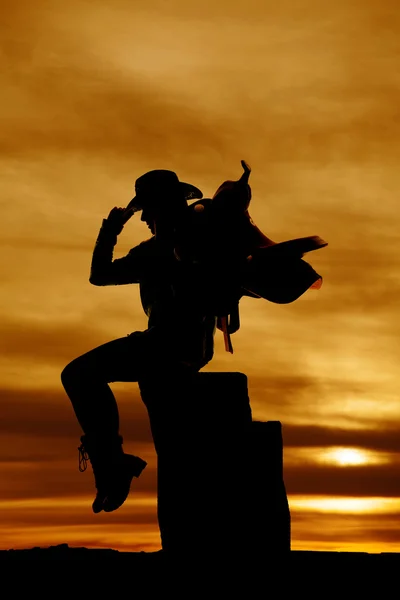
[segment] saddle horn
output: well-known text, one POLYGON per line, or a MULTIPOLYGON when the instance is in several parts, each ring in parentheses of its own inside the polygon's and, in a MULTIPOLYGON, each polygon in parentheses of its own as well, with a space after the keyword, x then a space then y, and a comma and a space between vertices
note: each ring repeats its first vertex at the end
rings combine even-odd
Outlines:
POLYGON ((216 191, 212 199, 212 205, 223 227, 227 244, 230 237, 232 241, 229 245, 233 246, 239 244, 242 255, 244 251, 249 254, 257 248, 270 246, 276 243, 266 236, 254 223, 248 211, 252 195, 249 179, 251 172, 251 167, 245 160, 241 160, 241 164, 243 172, 239 179, 235 181, 228 180, 222 183, 216 191))

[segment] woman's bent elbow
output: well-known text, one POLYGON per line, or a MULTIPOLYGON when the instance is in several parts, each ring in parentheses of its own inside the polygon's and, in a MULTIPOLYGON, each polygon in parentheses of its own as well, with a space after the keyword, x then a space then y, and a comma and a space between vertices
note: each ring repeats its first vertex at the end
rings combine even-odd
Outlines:
POLYGON ((89 278, 89 283, 95 286, 102 286, 107 285, 107 281, 103 278, 96 276, 91 275, 89 278))

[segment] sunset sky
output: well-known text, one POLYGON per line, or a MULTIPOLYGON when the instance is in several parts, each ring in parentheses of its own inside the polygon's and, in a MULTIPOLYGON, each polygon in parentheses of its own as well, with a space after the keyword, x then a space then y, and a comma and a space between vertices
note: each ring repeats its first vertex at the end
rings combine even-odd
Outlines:
MULTIPOLYGON (((329 245, 309 255, 309 262, 323 277, 323 285, 286 306, 248 297, 241 302, 241 329, 232 337, 234 355, 225 352, 221 333, 217 333, 215 358, 204 370, 246 372, 254 419, 281 421, 284 440, 284 475, 292 520, 292 549, 380 552, 400 552, 400 234, 398 225, 400 189, 400 11, 396 0, 279 0, 217 1, 153 0, 69 0, 5 0, 1 20, 1 189, 0 406, 0 549, 61 544, 147 552, 161 548, 156 513, 156 460, 147 415, 135 383, 112 384, 120 409, 125 451, 141 455, 149 463, 125 505, 115 513, 94 515, 91 510, 94 488, 91 472, 78 472, 79 427, 59 377, 68 361, 98 345, 146 327, 137 286, 94 287, 88 281, 92 250, 101 222, 113 206, 125 206, 132 196, 135 179, 152 168, 171 169, 210 198, 223 180, 240 178, 242 158, 252 166, 250 214, 263 232, 275 241, 319 234, 329 245)), ((146 227, 136 215, 123 230, 114 254, 117 258, 149 235, 146 227)))

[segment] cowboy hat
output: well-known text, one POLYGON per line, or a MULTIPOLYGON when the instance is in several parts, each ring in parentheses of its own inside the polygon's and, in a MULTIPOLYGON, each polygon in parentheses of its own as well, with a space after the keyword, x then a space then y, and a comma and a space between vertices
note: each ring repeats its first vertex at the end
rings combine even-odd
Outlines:
POLYGON ((147 201, 153 197, 174 192, 182 193, 186 200, 200 199, 204 196, 201 190, 191 184, 180 181, 176 173, 169 170, 158 169, 149 171, 138 178, 135 183, 135 197, 129 203, 125 210, 134 210, 134 212, 142 210, 147 201))

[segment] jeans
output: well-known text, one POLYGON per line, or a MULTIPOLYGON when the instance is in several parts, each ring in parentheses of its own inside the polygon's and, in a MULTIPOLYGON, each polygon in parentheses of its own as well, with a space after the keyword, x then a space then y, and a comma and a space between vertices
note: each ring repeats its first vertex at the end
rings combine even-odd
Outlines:
POLYGON ((185 365, 177 359, 172 340, 152 329, 134 332, 125 337, 116 339, 101 345, 74 359, 61 372, 61 381, 70 400, 79 423, 85 434, 109 438, 118 435, 120 423, 117 402, 109 384, 113 382, 137 382, 142 378, 181 375, 188 372, 197 372, 205 363, 194 367, 185 365))

